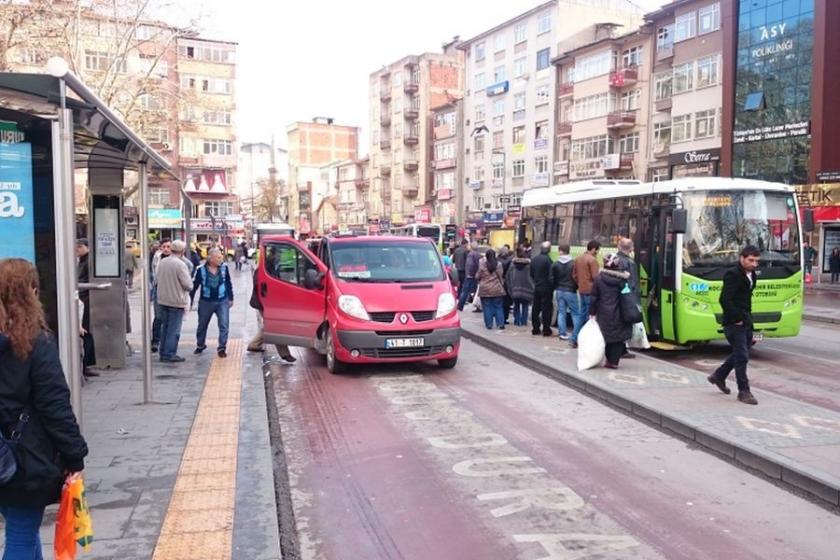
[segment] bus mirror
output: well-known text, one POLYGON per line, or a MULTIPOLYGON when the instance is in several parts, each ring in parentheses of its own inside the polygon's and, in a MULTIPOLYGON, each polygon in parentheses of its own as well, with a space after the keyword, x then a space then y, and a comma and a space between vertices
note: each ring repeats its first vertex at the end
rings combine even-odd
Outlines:
POLYGON ((806 232, 813 232, 815 229, 815 214, 814 210, 810 208, 804 209, 803 219, 804 217, 803 230, 806 232))
POLYGON ((674 209, 672 214, 671 229, 672 232, 678 234, 682 234, 686 232, 687 226, 687 211, 684 209, 674 209))

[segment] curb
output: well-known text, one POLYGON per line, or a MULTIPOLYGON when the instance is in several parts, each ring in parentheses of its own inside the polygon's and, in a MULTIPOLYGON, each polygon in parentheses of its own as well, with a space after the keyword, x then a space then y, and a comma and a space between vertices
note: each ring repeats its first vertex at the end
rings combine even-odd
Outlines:
POLYGON ((515 360, 529 368, 616 408, 628 415, 637 417, 692 441, 705 448, 725 456, 741 466, 758 470, 767 476, 806 493, 832 506, 840 506, 840 485, 822 479, 820 475, 805 468, 792 465, 774 453, 716 433, 712 433, 628 398, 613 391, 580 378, 566 370, 550 366, 514 348, 504 347, 499 343, 461 328, 462 336, 490 350, 515 360))
POLYGON ((840 318, 825 317, 825 316, 804 313, 802 317, 805 320, 830 324, 840 324, 840 318))

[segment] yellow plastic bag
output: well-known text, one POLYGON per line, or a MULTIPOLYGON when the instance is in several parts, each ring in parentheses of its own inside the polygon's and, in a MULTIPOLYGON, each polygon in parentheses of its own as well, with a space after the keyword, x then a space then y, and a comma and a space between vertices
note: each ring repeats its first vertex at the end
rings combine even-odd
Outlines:
POLYGON ((84 484, 82 477, 78 475, 67 479, 62 490, 61 500, 57 517, 54 548, 56 560, 75 560, 77 544, 82 546, 84 551, 89 551, 93 536, 92 521, 86 499, 84 484))

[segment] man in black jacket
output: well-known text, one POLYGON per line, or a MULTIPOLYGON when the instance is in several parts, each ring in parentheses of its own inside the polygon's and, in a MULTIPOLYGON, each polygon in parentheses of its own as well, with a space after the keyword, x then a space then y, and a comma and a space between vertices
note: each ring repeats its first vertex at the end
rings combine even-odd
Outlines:
POLYGON ((463 281, 466 277, 466 263, 469 252, 468 240, 462 239, 458 247, 453 251, 453 263, 456 270, 457 270, 459 282, 458 291, 458 297, 460 297, 464 282, 463 281))
POLYGON ((532 312, 532 334, 536 335, 551 336, 552 302, 553 287, 551 277, 552 262, 549 253, 551 246, 550 241, 544 241, 540 247, 540 254, 532 259, 530 268, 531 276, 534 281, 534 298, 532 312))
MULTIPOLYGON (((569 255, 570 245, 562 242, 558 247, 558 260, 554 262, 551 272, 552 284, 557 310, 557 323, 560 340, 569 340, 567 312, 572 316, 573 334, 578 331, 580 322, 577 289, 577 285, 573 277, 574 261, 569 255)), ((576 344, 576 337, 570 341, 576 344)))
POLYGON ((760 249, 751 245, 743 248, 740 254, 738 265, 726 271, 724 275, 722 292, 719 299, 723 312, 722 322, 725 336, 733 351, 723 364, 711 375, 707 378, 709 382, 715 385, 725 394, 731 393, 725 382, 732 369, 735 369, 738 391, 738 400, 746 404, 757 405, 757 401, 751 393, 747 373, 747 367, 749 360, 749 352, 753 338, 753 325, 751 311, 751 297, 756 284, 756 271, 760 258, 760 249))

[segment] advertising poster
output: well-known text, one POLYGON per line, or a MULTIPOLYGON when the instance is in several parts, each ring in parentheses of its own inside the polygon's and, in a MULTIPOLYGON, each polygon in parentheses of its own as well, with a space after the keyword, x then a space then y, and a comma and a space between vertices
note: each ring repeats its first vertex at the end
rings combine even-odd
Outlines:
POLYGON ((120 222, 118 209, 104 208, 94 208, 94 215, 95 232, 94 247, 95 277, 121 277, 120 259, 121 253, 119 238, 119 232, 120 222))
POLYGON ((35 263, 35 246, 31 147, 29 143, 21 142, 17 143, 0 143, 0 258, 19 257, 35 263))
POLYGON ((840 227, 825 227, 823 231, 822 264, 822 273, 830 273, 830 255, 834 248, 840 247, 840 227))

